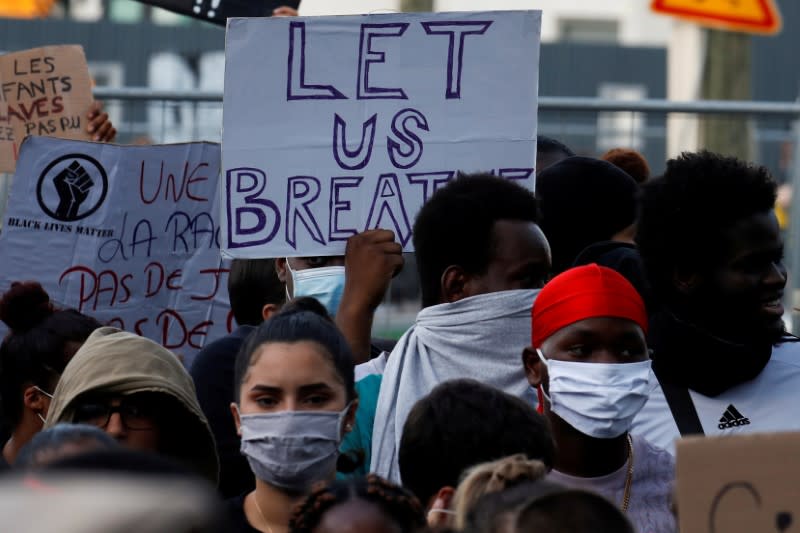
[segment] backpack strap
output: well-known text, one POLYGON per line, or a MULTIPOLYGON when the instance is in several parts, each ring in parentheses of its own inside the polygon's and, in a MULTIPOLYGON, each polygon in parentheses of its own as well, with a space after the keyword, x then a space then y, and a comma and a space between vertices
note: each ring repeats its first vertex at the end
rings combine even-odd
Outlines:
POLYGON ((659 383, 665 396, 668 405, 680 432, 681 436, 694 435, 704 435, 704 431, 695 406, 690 395, 688 388, 663 381, 659 378, 659 383))

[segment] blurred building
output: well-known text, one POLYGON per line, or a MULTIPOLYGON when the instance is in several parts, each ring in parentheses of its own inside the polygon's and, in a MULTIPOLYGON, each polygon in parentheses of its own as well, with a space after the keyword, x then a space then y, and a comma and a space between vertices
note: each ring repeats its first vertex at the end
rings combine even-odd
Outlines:
MULTIPOLYGON (((20 9, 26 1, 38 5, 49 0, 0 0, 0 53, 50 44, 82 44, 97 86, 122 87, 144 87, 191 92, 196 90, 223 91, 225 29, 129 0, 55 0, 47 19, 23 20, 2 17, 31 15, 2 13, 3 3, 20 9)), ((650 13, 648 0, 433 0, 434 10, 449 11, 524 9, 543 9, 539 95, 622 99, 667 98, 670 73, 691 69, 677 60, 668 70, 668 51, 680 26, 671 19, 650 13)), ((667 152, 667 121, 665 115, 624 112, 614 113, 540 111, 538 132, 559 138, 583 155, 596 155, 612 147, 623 146, 639 149, 649 160, 654 173, 661 172, 667 152)), ((121 131, 120 142, 220 140, 222 105, 154 102, 106 102, 114 121, 121 131)), ((791 101, 798 98, 800 78, 796 55, 800 42, 800 33, 791 31, 800 25, 800 1, 778 0, 783 15, 785 31, 776 37, 753 37, 752 99, 767 101, 791 101)), ((778 118, 754 122, 758 162, 767 165, 780 180, 786 178, 791 160, 792 121, 778 118)), ((402 0, 302 0, 301 15, 333 15, 394 12, 400 9, 402 0)), ((401 294, 407 282, 401 278, 394 284, 401 294)), ((403 276, 413 278, 413 267, 409 266, 403 276)))
MULTIPOLYGON (((630 45, 635 46, 665 46, 669 37, 671 23, 670 19, 652 14, 649 9, 649 2, 642 0, 433 0, 434 11, 522 10, 537 9, 543 10, 542 42, 583 42, 630 45)), ((401 0, 303 0, 300 14, 311 15, 336 14, 354 14, 401 10, 401 0)))
MULTIPOLYGON (((619 99, 667 98, 685 73, 697 68, 678 59, 668 68, 668 54, 681 26, 668 17, 652 14, 646 0, 418 0, 417 5, 433 5, 434 10, 543 9, 540 95, 592 97, 619 99)), ((218 27, 130 0, 0 0, 0 5, 53 4, 49 20, 0 20, 0 50, 15 50, 44 44, 77 43, 84 45, 97 86, 145 86, 157 89, 222 91, 224 64, 224 31, 218 27)), ((666 117, 636 113, 579 113, 541 112, 539 132, 561 138, 582 154, 594 155, 614 146, 628 146, 644 152, 657 173, 666 153, 666 117)), ((794 53, 800 43, 800 35, 790 30, 800 23, 800 1, 779 0, 787 30, 777 37, 754 37, 752 94, 755 100, 789 101, 798 98, 800 77, 794 53)), ((194 138, 219 140, 221 111, 218 105, 199 106, 163 103, 159 105, 111 106, 115 122, 128 121, 130 138, 147 137, 160 141, 181 141, 194 138)), ((300 12, 304 15, 375 13, 399 11, 403 0, 302 0, 300 12)), ((786 120, 757 125, 757 160, 770 166, 780 178, 786 165, 786 120)))

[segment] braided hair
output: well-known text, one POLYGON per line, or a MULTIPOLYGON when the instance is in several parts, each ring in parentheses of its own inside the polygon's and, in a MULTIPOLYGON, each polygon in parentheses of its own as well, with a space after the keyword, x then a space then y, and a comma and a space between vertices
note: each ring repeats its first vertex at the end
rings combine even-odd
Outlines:
POLYGON ((374 474, 346 481, 322 482, 316 484, 304 502, 297 506, 289 523, 289 533, 310 533, 320 524, 325 513, 337 505, 354 500, 361 500, 375 505, 400 528, 403 533, 415 531, 424 527, 426 523, 423 507, 415 496, 403 488, 393 484, 374 474))

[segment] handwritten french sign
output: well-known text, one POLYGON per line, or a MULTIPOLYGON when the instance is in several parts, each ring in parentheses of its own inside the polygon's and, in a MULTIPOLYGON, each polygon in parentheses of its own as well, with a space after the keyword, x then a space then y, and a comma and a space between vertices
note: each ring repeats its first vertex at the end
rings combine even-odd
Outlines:
POLYGON ((219 338, 234 327, 225 291, 228 270, 219 253, 217 181, 220 167, 220 145, 201 143, 155 146, 122 146, 30 136, 23 142, 0 238, 0 290, 6 290, 14 280, 38 280, 59 306, 75 308, 106 323, 144 335, 189 358, 209 339, 219 338))
POLYGON ((531 188, 534 184, 539 49, 541 13, 537 11, 492 12, 255 19, 229 19, 227 27, 221 187, 222 204, 222 254, 229 257, 269 257, 343 254, 346 239, 360 231, 379 227, 393 230, 406 251, 412 251, 411 235, 414 216, 430 195, 456 176, 458 171, 489 171, 531 188))
POLYGON ((800 523, 800 460, 797 452, 800 447, 800 434, 787 432, 713 437, 688 437, 677 441, 677 509, 681 532, 735 533, 796 531, 800 523))
POLYGON ((89 72, 82 47, 75 45, 64 45, 32 49, 0 56, 0 172, 13 172, 18 157, 20 144, 26 135, 45 135, 72 139, 87 140, 91 138, 86 129, 86 115, 93 100, 89 72))

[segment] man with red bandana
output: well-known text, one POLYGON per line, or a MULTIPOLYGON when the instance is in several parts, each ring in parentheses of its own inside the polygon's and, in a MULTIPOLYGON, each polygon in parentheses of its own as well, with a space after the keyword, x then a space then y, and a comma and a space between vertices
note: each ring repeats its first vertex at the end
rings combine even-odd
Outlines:
POLYGON ((557 448, 555 464, 550 479, 568 486, 596 492, 617 503, 640 532, 674 533, 676 526, 670 507, 674 463, 669 453, 630 433, 633 420, 645 404, 650 393, 651 367, 645 335, 648 328, 647 315, 642 298, 628 281, 614 270, 592 264, 571 269, 552 279, 541 291, 532 308, 532 344, 523 351, 523 359, 528 382, 539 391, 539 408, 549 420, 557 448))

